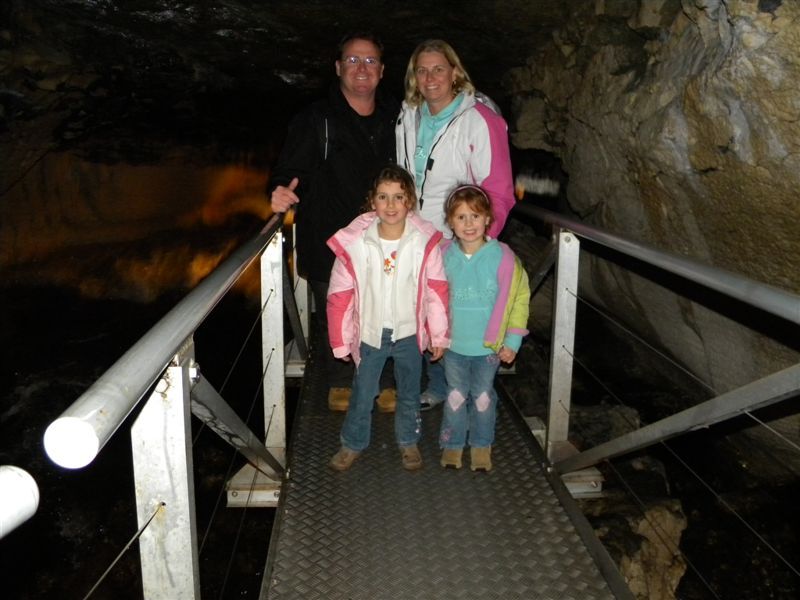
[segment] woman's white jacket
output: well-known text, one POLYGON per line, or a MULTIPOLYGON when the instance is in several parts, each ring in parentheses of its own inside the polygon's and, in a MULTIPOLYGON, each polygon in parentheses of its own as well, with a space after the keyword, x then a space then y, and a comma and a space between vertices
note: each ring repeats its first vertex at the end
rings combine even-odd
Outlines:
MULTIPOLYGON (((491 100, 482 95, 465 94, 452 119, 442 128, 433 141, 426 171, 421 185, 417 187, 419 214, 431 223, 448 238, 452 236, 444 217, 444 202, 451 191, 459 185, 472 184, 480 186, 488 195, 492 204, 494 219, 488 231, 489 236, 496 238, 504 225, 508 214, 515 202, 506 122, 502 118, 491 100)), ((413 175, 415 171, 414 157, 417 143, 417 133, 421 118, 419 108, 410 106, 404 101, 396 127, 397 162, 413 175)))

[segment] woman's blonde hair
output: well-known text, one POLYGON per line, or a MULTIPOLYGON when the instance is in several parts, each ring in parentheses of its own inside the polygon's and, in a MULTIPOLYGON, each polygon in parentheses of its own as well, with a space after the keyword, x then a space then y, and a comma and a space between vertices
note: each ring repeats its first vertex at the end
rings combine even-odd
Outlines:
POLYGON ((454 69, 454 78, 453 93, 457 94, 464 91, 474 94, 475 88, 468 74, 456 52, 447 42, 437 39, 430 39, 419 44, 411 55, 406 71, 405 80, 405 100, 411 106, 416 107, 421 105, 424 99, 419 91, 416 75, 416 65, 419 55, 423 52, 437 52, 443 54, 454 69))

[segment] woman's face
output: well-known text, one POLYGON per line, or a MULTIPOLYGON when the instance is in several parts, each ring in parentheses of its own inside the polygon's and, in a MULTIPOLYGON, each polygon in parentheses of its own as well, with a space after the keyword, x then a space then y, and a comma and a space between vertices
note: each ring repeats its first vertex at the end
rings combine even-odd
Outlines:
POLYGON ((419 54, 416 61, 415 74, 419 92, 428 104, 431 114, 435 114, 448 105, 454 97, 453 88, 453 83, 456 74, 454 67, 450 65, 445 55, 436 51, 426 51, 419 54))

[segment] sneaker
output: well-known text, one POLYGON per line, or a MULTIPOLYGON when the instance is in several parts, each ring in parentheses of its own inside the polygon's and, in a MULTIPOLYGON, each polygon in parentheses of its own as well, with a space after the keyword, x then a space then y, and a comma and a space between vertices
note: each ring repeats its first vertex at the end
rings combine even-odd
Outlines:
POLYGON ((483 448, 471 448, 470 453, 471 463, 470 467, 472 471, 479 471, 488 472, 492 470, 491 455, 491 447, 485 447, 483 448))
POLYGON ((440 463, 443 468, 458 469, 462 468, 462 457, 463 449, 444 449, 441 458, 440 463))
POLYGON ((427 390, 421 394, 420 399, 420 411, 424 412, 430 410, 436 406, 442 404, 443 400, 440 399, 429 392, 427 390))
POLYGON ((376 401, 379 412, 386 413, 394 413, 396 409, 397 397, 396 389, 392 388, 388 388, 381 391, 376 401))
POLYGON ((349 405, 349 401, 351 393, 351 388, 339 387, 331 387, 328 394, 328 406, 331 411, 338 411, 342 412, 347 411, 349 405))
POLYGON ((329 462, 329 466, 336 471, 344 471, 349 469, 360 454, 360 452, 352 450, 343 446, 333 456, 329 462))
POLYGON ((417 470, 422 468, 422 458, 417 445, 411 445, 411 446, 400 447, 403 468, 410 471, 417 470))

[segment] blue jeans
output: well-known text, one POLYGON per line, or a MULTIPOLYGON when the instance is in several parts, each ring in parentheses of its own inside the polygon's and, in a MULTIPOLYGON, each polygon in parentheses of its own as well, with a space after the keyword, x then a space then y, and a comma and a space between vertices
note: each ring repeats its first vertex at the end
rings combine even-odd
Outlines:
POLYGON ((444 357, 444 368, 448 386, 448 395, 443 407, 443 415, 439 439, 440 447, 444 449, 462 449, 467 442, 467 435, 469 435, 469 445, 474 448, 490 447, 494 443, 497 397, 494 387, 494 378, 500 363, 499 357, 495 354, 480 356, 466 356, 448 350, 444 357))
POLYGON ((425 391, 435 400, 434 405, 444 402, 448 391, 442 359, 435 362, 431 361, 431 354, 427 352, 424 355, 424 359, 428 381, 425 391))
MULTIPOLYGON (((326 307, 329 283, 309 279, 308 283, 312 291, 316 308, 316 325, 324 335, 323 358, 320 365, 324 370, 326 377, 326 381, 329 387, 350 388, 355 372, 353 363, 337 359, 333 355, 329 343, 326 307)), ((381 374, 380 389, 383 390, 396 387, 389 367, 386 367, 381 374)))
POLYGON ((395 435, 398 445, 402 447, 416 444, 419 440, 421 423, 419 409, 421 366, 420 352, 417 346, 416 336, 409 336, 395 342, 391 341, 392 330, 384 329, 382 334, 381 347, 377 348, 361 343, 360 347, 361 359, 355 373, 349 405, 340 436, 342 445, 352 450, 359 451, 363 450, 369 445, 371 429, 371 415, 375 398, 379 393, 379 379, 384 365, 388 358, 393 358, 397 395, 397 402, 395 414, 395 435))
POLYGON ((326 307, 328 286, 328 282, 307 280, 313 294, 316 307, 316 325, 322 333, 323 348, 321 366, 325 372, 325 380, 329 387, 340 387, 345 388, 350 386, 354 375, 353 363, 335 359, 331 350, 328 335, 328 329, 326 307))

